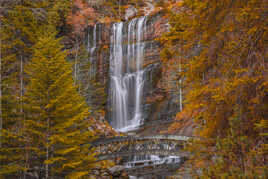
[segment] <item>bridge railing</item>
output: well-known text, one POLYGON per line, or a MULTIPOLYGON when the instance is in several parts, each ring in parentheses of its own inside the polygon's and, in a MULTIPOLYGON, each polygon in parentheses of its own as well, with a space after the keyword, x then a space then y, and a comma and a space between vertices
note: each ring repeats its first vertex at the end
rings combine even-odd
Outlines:
POLYGON ((91 142, 90 143, 92 147, 94 147, 100 145, 106 145, 110 143, 126 142, 148 140, 168 140, 172 141, 185 142, 192 138, 192 137, 185 136, 167 135, 158 135, 154 136, 119 136, 108 138, 99 138, 91 142))

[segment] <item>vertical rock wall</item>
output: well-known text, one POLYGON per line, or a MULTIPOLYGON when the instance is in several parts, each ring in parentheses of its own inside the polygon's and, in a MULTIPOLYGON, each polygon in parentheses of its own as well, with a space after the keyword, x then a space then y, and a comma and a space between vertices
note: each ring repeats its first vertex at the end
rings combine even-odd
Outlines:
MULTIPOLYGON (((178 96, 174 95, 173 96, 169 95, 163 87, 162 88, 164 79, 161 72, 162 69, 160 56, 161 46, 159 42, 154 39, 161 36, 164 33, 168 31, 168 20, 163 17, 163 12, 159 11, 157 14, 147 17, 146 27, 144 56, 143 67, 147 72, 142 104, 145 111, 145 119, 143 127, 140 130, 144 132, 157 133, 161 130, 161 127, 168 121, 172 120, 179 109, 178 104, 178 96)), ((109 83, 109 64, 110 46, 111 24, 97 24, 95 35, 97 37, 93 37, 94 33, 94 26, 89 26, 85 32, 84 42, 87 47, 92 47, 92 40, 96 39, 96 48, 94 53, 90 54, 92 57, 88 58, 88 61, 91 61, 93 70, 95 74, 96 81, 100 82, 105 89, 105 92, 108 93, 109 83)), ((106 103, 106 108, 109 112, 108 106, 109 100, 107 96, 106 103)), ((89 90, 87 92, 89 96, 92 91, 89 90)), ((109 122, 109 118, 107 114, 107 119, 109 122)), ((87 53, 91 53, 89 49, 87 53)))

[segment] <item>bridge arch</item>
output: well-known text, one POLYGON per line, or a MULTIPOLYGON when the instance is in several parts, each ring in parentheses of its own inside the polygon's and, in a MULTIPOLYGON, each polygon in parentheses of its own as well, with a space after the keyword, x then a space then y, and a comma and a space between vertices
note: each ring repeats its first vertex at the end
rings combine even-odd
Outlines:
POLYGON ((190 154, 182 150, 184 143, 192 137, 185 136, 167 135, 158 135, 156 136, 119 136, 108 138, 99 138, 91 142, 91 147, 94 147, 98 153, 96 157, 97 157, 97 161, 113 159, 121 157, 133 156, 142 155, 148 155, 175 156, 186 157, 190 154))

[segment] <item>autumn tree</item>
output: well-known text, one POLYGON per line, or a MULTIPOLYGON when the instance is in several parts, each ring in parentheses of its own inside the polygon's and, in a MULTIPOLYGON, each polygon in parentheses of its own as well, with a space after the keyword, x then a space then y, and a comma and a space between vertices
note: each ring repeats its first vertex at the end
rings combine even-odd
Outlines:
MULTIPOLYGON (((257 176, 265 178, 265 171, 267 171, 267 152, 261 148, 267 145, 267 139, 264 131, 267 130, 267 91, 267 40, 268 36, 267 29, 267 2, 263 0, 233 1, 225 1, 207 0, 203 1, 193 0, 183 0, 170 5, 170 32, 163 36, 162 41, 166 47, 162 54, 164 64, 177 64, 182 63, 182 70, 177 76, 183 80, 186 94, 183 111, 176 116, 178 120, 186 119, 194 122, 197 126, 195 135, 204 140, 195 140, 189 148, 195 155, 192 159, 193 169, 202 170, 201 174, 202 178, 216 178, 220 176, 239 178, 240 177, 248 177, 253 178, 257 176)), ((180 124, 175 123, 172 127, 174 131, 180 124)), ((201 175, 197 171, 195 175, 201 175)))
POLYGON ((93 138, 93 132, 88 129, 91 122, 87 119, 89 115, 89 110, 84 100, 77 92, 77 87, 73 82, 71 64, 65 61, 67 53, 61 49, 64 47, 59 43, 60 39, 55 39, 52 31, 49 35, 43 35, 39 38, 39 42, 35 45, 33 57, 30 64, 27 66, 26 71, 29 76, 30 80, 25 97, 25 111, 27 111, 27 116, 25 124, 26 132, 30 141, 27 149, 31 151, 32 155, 32 162, 35 157, 39 159, 32 163, 31 169, 37 166, 41 168, 45 168, 45 177, 49 178, 53 176, 62 176, 72 178, 84 176, 88 176, 90 169, 93 165, 91 164, 94 159, 93 154, 88 145, 81 145, 87 143, 93 138))
POLYGON ((94 24, 97 20, 97 15, 95 11, 86 1, 82 0, 74 0, 73 2, 72 11, 70 11, 66 20, 67 24, 68 24, 71 26, 72 30, 72 36, 80 36, 83 31, 86 27, 86 26, 94 24))
POLYGON ((25 178, 25 168, 27 168, 28 162, 24 147, 27 140, 23 131, 24 131, 25 114, 23 110, 23 97, 28 79, 24 71, 24 67, 31 57, 33 52, 32 47, 37 41, 40 34, 48 23, 53 24, 58 29, 62 24, 62 20, 69 8, 69 1, 65 0, 61 0, 56 2, 44 1, 25 0, 23 1, 1 1, 1 8, 0 13, 1 27, 0 31, 1 35, 1 76, 1 123, 1 143, 2 145, 0 151, 0 176, 13 177, 21 177, 25 178))
POLYGON ((1 30, 1 89, 2 94, 1 99, 1 107, 3 124, 2 135, 2 147, 0 151, 1 159, 1 166, 0 173, 5 175, 12 174, 10 177, 15 173, 20 176, 25 166, 25 157, 23 147, 24 140, 22 132, 24 119, 22 107, 22 97, 24 90, 25 79, 23 69, 26 59, 28 59, 31 54, 31 50, 30 46, 33 45, 38 33, 38 18, 41 16, 35 15, 28 5, 20 3, 15 4, 9 4, 9 6, 4 6, 4 10, 1 19, 2 23, 1 30))

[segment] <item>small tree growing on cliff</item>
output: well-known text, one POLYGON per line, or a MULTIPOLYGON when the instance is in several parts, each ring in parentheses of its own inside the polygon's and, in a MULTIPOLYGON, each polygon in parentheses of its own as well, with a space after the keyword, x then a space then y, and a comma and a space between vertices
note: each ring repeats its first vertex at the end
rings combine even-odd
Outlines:
POLYGON ((45 168, 45 178, 49 178, 53 176, 60 176, 70 178, 78 178, 84 176, 88 176, 92 165, 90 161, 94 161, 93 153, 89 151, 88 146, 82 144, 88 143, 89 139, 93 137, 93 132, 89 131, 90 121, 85 119, 89 116, 88 108, 83 99, 79 94, 72 78, 72 74, 71 65, 65 60, 67 53, 61 49, 64 47, 59 43, 59 39, 55 39, 55 34, 51 35, 43 35, 39 38, 39 42, 34 46, 34 54, 30 64, 26 67, 26 72, 29 76, 30 80, 25 97, 25 110, 27 114, 25 125, 26 134, 28 134, 28 149, 32 155, 30 159, 38 158, 38 160, 32 160, 30 168, 38 167, 45 168))

